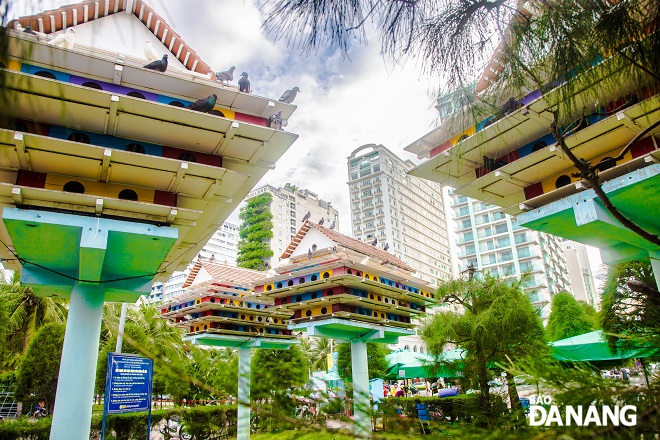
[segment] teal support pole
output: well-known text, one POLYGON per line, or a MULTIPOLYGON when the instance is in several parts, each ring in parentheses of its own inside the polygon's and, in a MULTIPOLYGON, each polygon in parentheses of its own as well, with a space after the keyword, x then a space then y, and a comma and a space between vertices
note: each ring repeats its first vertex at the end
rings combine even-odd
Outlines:
POLYGON ((657 290, 660 290, 660 253, 656 252, 652 253, 649 253, 650 260, 652 267, 653 273, 655 277, 657 290))
POLYGON ((368 366, 367 347, 366 341, 360 340, 353 340, 351 343, 352 367, 353 391, 354 410, 355 434, 360 438, 368 437, 372 433, 371 412, 368 366))
POLYGON ((83 285, 76 283, 71 293, 67 322, 51 429, 50 440, 89 440, 90 432, 95 379, 104 301, 103 288, 99 285, 83 285))
POLYGON ((251 352, 250 348, 240 347, 238 349, 238 402, 237 425, 237 440, 250 440, 250 388, 251 360, 250 356, 251 352))

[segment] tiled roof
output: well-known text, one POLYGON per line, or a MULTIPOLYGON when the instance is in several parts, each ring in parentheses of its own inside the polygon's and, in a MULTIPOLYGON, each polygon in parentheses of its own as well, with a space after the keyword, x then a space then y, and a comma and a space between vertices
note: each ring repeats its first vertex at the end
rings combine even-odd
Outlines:
POLYGON ((302 239, 312 227, 316 229, 340 246, 360 253, 378 260, 383 264, 388 263, 411 272, 415 272, 416 270, 385 250, 376 247, 340 233, 334 230, 329 229, 312 222, 307 221, 300 229, 280 258, 289 258, 302 239))
POLYGON ((195 279, 201 268, 205 269, 215 281, 233 285, 243 286, 262 279, 266 278, 266 273, 258 271, 228 265, 225 263, 219 263, 206 259, 198 258, 186 280, 183 284, 182 289, 191 286, 195 279))
POLYGON ((135 0, 131 2, 124 0, 108 0, 104 1, 92 0, 85 0, 78 3, 71 4, 30 16, 21 17, 8 23, 8 28, 15 28, 15 23, 19 22, 23 27, 30 25, 34 30, 47 34, 53 33, 81 23, 85 23, 117 13, 126 11, 127 4, 131 4, 132 14, 136 16, 168 49, 187 69, 199 73, 206 74, 213 71, 183 40, 151 7, 141 0, 135 0))

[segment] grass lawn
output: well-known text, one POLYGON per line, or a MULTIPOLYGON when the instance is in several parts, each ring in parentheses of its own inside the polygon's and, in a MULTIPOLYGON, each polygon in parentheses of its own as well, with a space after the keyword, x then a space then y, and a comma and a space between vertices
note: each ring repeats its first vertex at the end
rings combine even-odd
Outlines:
MULTIPOLYGON (((353 440, 356 438, 352 435, 341 434, 324 431, 310 431, 292 430, 277 433, 259 434, 253 434, 250 436, 251 440, 353 440)), ((422 436, 415 434, 392 433, 374 432, 371 437, 375 439, 400 440, 403 438, 408 439, 428 439, 429 436, 422 436)), ((431 437, 438 437, 436 436, 430 436, 431 437)))

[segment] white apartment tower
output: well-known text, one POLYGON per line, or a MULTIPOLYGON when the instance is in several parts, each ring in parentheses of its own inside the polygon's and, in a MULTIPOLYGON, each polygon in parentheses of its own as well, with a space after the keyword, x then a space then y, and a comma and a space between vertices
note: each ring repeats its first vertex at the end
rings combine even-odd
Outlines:
POLYGON ((591 269, 586 245, 572 241, 566 240, 561 242, 562 248, 564 249, 566 262, 574 296, 577 300, 581 300, 586 302, 598 310, 600 309, 600 299, 596 289, 593 275, 591 269))
POLYGON ((520 227, 510 216, 503 213, 502 208, 476 200, 454 194, 453 198, 457 231, 457 244, 459 248, 460 269, 465 270, 470 264, 482 273, 488 273, 494 276, 520 278, 522 274, 529 273, 530 277, 525 285, 525 289, 544 321, 548 318, 553 294, 563 291, 572 292, 564 252, 557 237, 520 227))
POLYGON ((325 227, 330 227, 334 221, 334 229, 339 231, 339 212, 333 207, 331 202, 327 202, 319 198, 318 194, 306 189, 300 189, 288 183, 278 188, 268 184, 257 188, 248 194, 246 200, 269 191, 272 196, 272 202, 270 208, 273 218, 273 236, 269 247, 275 252, 270 262, 272 268, 283 253, 302 225, 302 219, 309 212, 311 221, 317 223, 323 218, 325 227))
POLYGON ((416 276, 428 282, 433 286, 438 286, 438 280, 450 279, 452 271, 451 256, 448 238, 447 220, 444 208, 442 189, 439 184, 411 176, 406 173, 416 165, 408 160, 404 161, 382 145, 368 144, 355 149, 348 158, 348 182, 351 204, 352 232, 355 238, 367 242, 378 240, 377 246, 381 247, 388 246, 388 251, 417 270, 416 276))

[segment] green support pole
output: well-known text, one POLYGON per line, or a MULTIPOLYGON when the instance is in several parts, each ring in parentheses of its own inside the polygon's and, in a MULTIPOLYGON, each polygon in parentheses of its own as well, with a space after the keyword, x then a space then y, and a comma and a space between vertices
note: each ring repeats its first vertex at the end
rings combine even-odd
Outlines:
POLYGON ((251 352, 250 348, 240 347, 238 349, 238 403, 237 426, 237 440, 250 440, 250 378, 251 360, 250 356, 251 352))
POLYGON ((660 290, 660 253, 655 252, 657 253, 649 253, 650 260, 652 267, 653 273, 655 277, 657 289, 660 290))
POLYGON ((95 379, 104 301, 103 288, 98 285, 83 285, 76 283, 71 294, 64 342, 50 436, 50 440, 89 440, 90 432, 95 379))
POLYGON ((354 411, 355 433, 358 438, 368 437, 372 431, 370 398, 367 349, 367 343, 363 340, 351 340, 352 369, 354 411))

